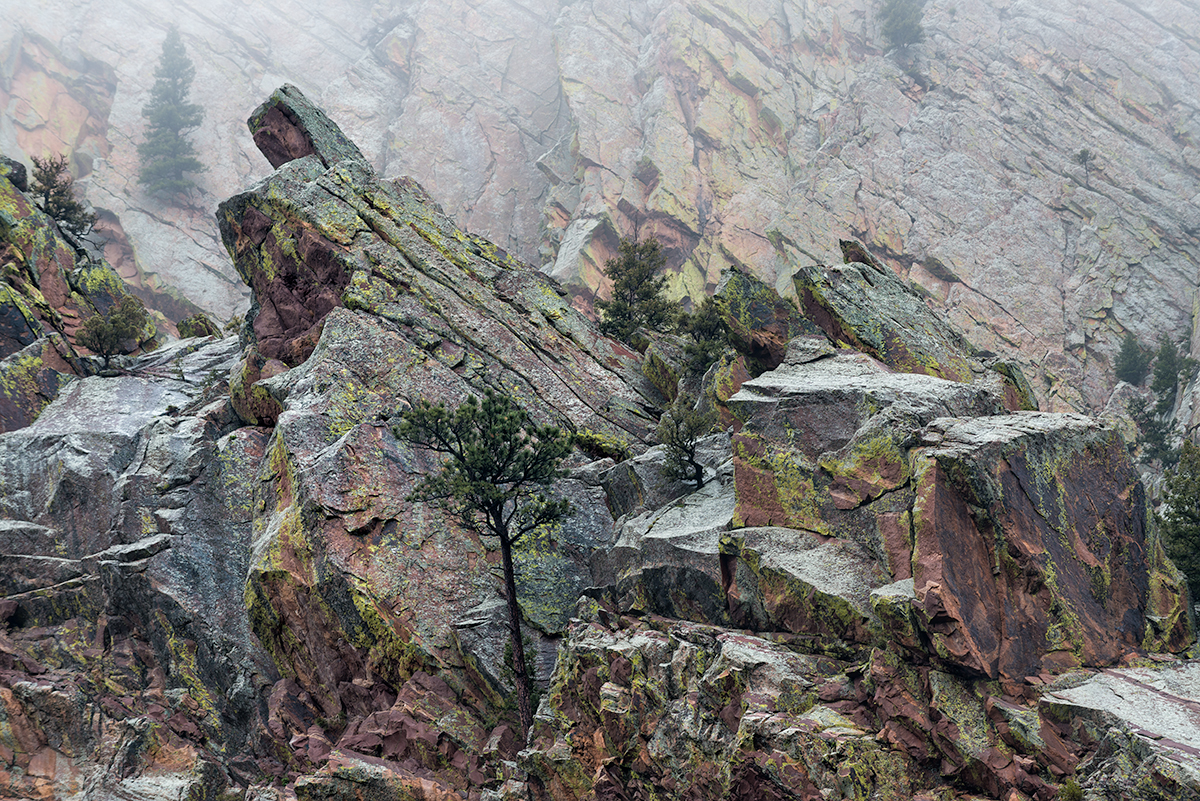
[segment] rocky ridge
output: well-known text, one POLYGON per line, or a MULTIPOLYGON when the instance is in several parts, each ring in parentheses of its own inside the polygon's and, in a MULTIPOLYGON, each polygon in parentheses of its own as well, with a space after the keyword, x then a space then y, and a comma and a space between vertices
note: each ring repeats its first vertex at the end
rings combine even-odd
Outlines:
POLYGON ((1047 408, 1082 411, 1101 407, 1112 386, 1111 359, 1127 329, 1146 344, 1193 330, 1197 272, 1197 175, 1195 75, 1200 72, 1197 11, 1187 2, 932 0, 923 7, 924 43, 885 53, 875 2, 613 2, 430 3, 358 5, 336 0, 317 11, 276 2, 177 4, 170 12, 123 0, 77 5, 54 0, 5 9, 21 29, 6 47, 0 146, 12 154, 69 150, 104 220, 109 260, 127 280, 146 288, 170 283, 224 318, 248 300, 227 264, 208 214, 226 186, 245 185, 265 174, 240 119, 261 94, 288 79, 340 116, 381 175, 413 175, 461 224, 549 271, 586 307, 620 235, 655 232, 668 246, 676 294, 698 298, 714 288, 723 269, 739 265, 789 296, 794 270, 839 263, 834 237, 857 238, 884 263, 927 293, 978 346, 1020 358, 1047 408), (209 114, 195 138, 210 167, 184 210, 150 204, 133 187, 140 117, 160 39, 139 32, 178 23, 199 70, 193 93, 209 114), (1076 160, 1084 148, 1095 157, 1086 167, 1076 160))
POLYGON ((30 424, 0 435, 6 585, 0 601, 0 784, 25 797, 489 799, 675 798, 1052 798, 1065 780, 1139 799, 1200 792, 1187 726, 1112 697, 1121 681, 1182 712, 1193 702, 1191 663, 1178 657, 1195 639, 1188 592, 1147 527, 1144 496, 1117 429, 1091 417, 1036 412, 1019 369, 978 353, 919 301, 892 330, 873 299, 894 312, 905 295, 863 291, 884 274, 848 242, 835 280, 805 280, 808 318, 743 272, 722 279, 723 302, 741 344, 700 377, 687 374, 669 338, 639 354, 600 336, 557 284, 484 239, 458 230, 414 180, 380 180, 352 142, 295 87, 282 86, 249 122, 276 171, 219 207, 221 237, 254 298, 241 338, 185 340, 122 362, 123 374, 72 380, 30 424), (434 463, 390 434, 389 415, 416 396, 455 404, 488 386, 511 394, 535 419, 575 430, 581 446, 557 487, 578 509, 553 538, 520 554, 520 595, 543 697, 526 748, 516 730, 503 654, 503 607, 491 544, 405 496, 434 463), (701 491, 662 481, 649 435, 670 374, 693 383, 730 423, 701 449, 710 479, 701 491), (932 337, 937 358, 911 361, 932 337))

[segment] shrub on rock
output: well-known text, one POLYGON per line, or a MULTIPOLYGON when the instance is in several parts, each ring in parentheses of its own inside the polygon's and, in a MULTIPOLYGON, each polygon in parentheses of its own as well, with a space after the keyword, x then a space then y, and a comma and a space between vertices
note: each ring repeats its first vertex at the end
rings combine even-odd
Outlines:
POLYGON ((61 229, 76 236, 85 236, 96 223, 96 216, 86 210, 85 206, 75 198, 73 180, 68 171, 68 161, 64 153, 56 156, 49 156, 44 159, 34 156, 33 184, 30 191, 40 208, 57 222, 61 229))
POLYGON ((1114 365, 1116 378, 1137 387, 1143 381, 1149 368, 1150 356, 1140 345, 1131 332, 1125 333, 1120 350, 1116 357, 1114 365))
POLYGON ((1194 595, 1200 587, 1200 447, 1186 440, 1179 452, 1179 460, 1174 469, 1168 472, 1165 479, 1164 504, 1159 517, 1165 547, 1171 560, 1185 575, 1194 595))
POLYGON ((716 421, 716 414, 710 408, 698 408, 694 397, 680 393, 670 410, 663 414, 657 432, 658 440, 666 446, 667 457, 662 469, 665 478, 695 483, 697 490, 704 485, 704 468, 697 458, 698 440, 710 432, 716 421))
POLYGON ((111 356, 123 352, 128 341, 135 340, 144 328, 148 319, 144 304, 133 295, 126 295, 107 314, 94 316, 87 320, 76 335, 76 343, 103 357, 105 368, 109 366, 111 356))

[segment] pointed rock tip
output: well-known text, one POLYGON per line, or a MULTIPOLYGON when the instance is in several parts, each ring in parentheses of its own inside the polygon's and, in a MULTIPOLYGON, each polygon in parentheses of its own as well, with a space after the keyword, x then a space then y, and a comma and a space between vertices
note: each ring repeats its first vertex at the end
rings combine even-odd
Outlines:
POLYGON ((370 165, 357 147, 331 119, 296 87, 290 84, 284 84, 253 112, 247 123, 256 145, 275 169, 292 160, 315 154, 326 167, 345 161, 354 161, 370 170, 370 165))

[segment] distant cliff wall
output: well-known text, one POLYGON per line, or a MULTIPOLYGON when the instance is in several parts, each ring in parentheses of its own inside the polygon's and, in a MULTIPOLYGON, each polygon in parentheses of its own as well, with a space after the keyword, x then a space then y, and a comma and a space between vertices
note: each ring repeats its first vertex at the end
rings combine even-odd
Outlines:
POLYGON ((665 3, 642 0, 532 0, 516 4, 326 2, 316 11, 280 2, 185 2, 159 10, 124 0, 91 3, 83 12, 64 0, 7 8, 20 27, 7 48, 0 84, 0 145, 16 157, 54 145, 73 151, 91 201, 104 210, 114 242, 108 259, 131 280, 171 284, 208 309, 227 316, 249 300, 219 246, 211 215, 218 199, 265 174, 242 123, 263 92, 290 80, 344 122, 373 165, 387 176, 412 175, 462 224, 554 274, 587 307, 619 236, 655 232, 668 246, 675 294, 696 297, 713 288, 722 268, 739 264, 788 293, 794 267, 840 261, 831 244, 850 235, 926 292, 980 348, 1020 353, 1048 409, 1101 405, 1111 386, 1111 360, 1126 329, 1149 345, 1162 333, 1181 338, 1191 333, 1200 246, 1200 92, 1200 11, 1185 2, 930 0, 923 9, 924 42, 899 52, 884 53, 876 3, 862 0, 665 3), (209 166, 186 209, 164 208, 143 196, 133 179, 146 99, 164 30, 177 23, 198 69, 192 95, 208 112, 195 138, 209 166))

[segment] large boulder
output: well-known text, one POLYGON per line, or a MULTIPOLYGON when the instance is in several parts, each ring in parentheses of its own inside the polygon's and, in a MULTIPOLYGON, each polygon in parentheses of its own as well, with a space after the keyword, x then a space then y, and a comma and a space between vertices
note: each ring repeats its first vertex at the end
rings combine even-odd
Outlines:
POLYGON ((1119 431, 1095 419, 1066 414, 1024 413, 968 420, 940 419, 928 425, 912 465, 917 498, 912 511, 912 568, 916 597, 913 606, 937 656, 979 675, 1018 683, 1042 673, 1058 673, 1078 666, 1108 666, 1146 646, 1181 651, 1194 637, 1185 594, 1146 531, 1145 494, 1119 431))

